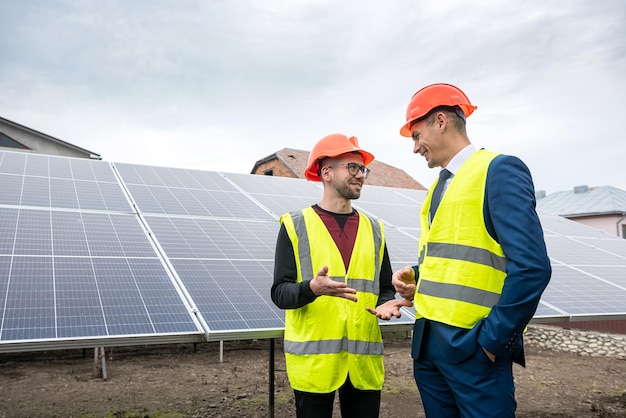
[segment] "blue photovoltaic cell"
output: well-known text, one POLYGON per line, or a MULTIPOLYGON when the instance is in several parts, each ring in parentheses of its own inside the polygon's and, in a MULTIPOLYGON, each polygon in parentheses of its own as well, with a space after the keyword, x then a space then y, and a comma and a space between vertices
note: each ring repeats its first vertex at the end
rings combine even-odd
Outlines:
POLYGON ((262 205, 268 209, 272 213, 267 215, 268 219, 273 218, 277 219, 281 216, 286 213, 300 210, 303 208, 319 203, 321 196, 311 196, 309 197, 293 196, 267 195, 255 194, 252 196, 262 205))
POLYGON ((273 259, 275 240, 279 227, 278 222, 257 222, 237 220, 224 220, 193 218, 182 218, 147 216, 146 220, 169 258, 198 258, 221 259, 273 259))
POLYGON ((72 179, 74 178, 71 165, 74 160, 67 158, 49 158, 49 174, 51 178, 72 179))
POLYGON ((157 257, 154 250, 135 216, 112 214, 34 210, 24 209, 0 208, 0 231, 4 232, 0 237, 0 254, 31 255, 83 256, 149 257, 157 257))
POLYGON ((594 277, 585 271, 567 266, 555 265, 553 269, 553 276, 550 284, 544 293, 542 300, 561 309, 571 315, 626 314, 626 292, 624 288, 608 282, 598 277, 594 277))
POLYGON ((162 167, 146 166, 117 163, 115 165, 125 184, 172 187, 173 188, 183 188, 216 191, 230 191, 234 192, 238 190, 218 173, 208 171, 190 170, 162 167))
POLYGON ((24 177, 23 179, 21 200, 19 205, 28 206, 50 207, 49 179, 40 177, 24 177))
POLYGON ((76 188, 73 180, 61 178, 50 178, 50 207, 60 208, 77 209, 81 207, 78 197, 76 193, 76 188))
POLYGON ((22 181, 22 177, 14 175, 6 174, 0 174, 0 204, 11 205, 19 205, 21 199, 22 181))
POLYGON ((18 153, 3 152, 0 156, 0 205, 13 205, 49 208, 58 208, 128 212, 132 210, 109 164, 101 161, 81 160, 31 154, 25 156, 18 153))
POLYGON ((266 195, 290 197, 310 197, 321 198, 323 190, 320 182, 312 182, 299 179, 280 177, 243 174, 235 174, 229 173, 225 175, 247 193, 255 195, 266 195))
POLYGON ((48 255, 52 254, 52 242, 50 220, 50 212, 46 211, 32 210, 20 210, 18 215, 13 254, 21 255, 48 255))
POLYGON ((361 203, 365 202, 376 203, 393 203, 403 205, 419 206, 419 203, 402 194, 396 192, 397 189, 387 187, 375 186, 365 184, 361 192, 361 195, 359 199, 354 201, 354 203, 361 203))
POLYGON ((0 252, 0 312, 4 312, 6 298, 2 297, 2 295, 6 295, 6 291, 9 283, 9 278, 11 266, 12 257, 4 255, 0 252))
POLYGON ((86 337, 96 335, 108 335, 107 326, 99 292, 98 284, 92 263, 89 258, 68 257, 61 257, 55 260, 54 270, 55 274, 55 285, 57 293, 56 306, 58 333, 58 338, 71 337, 86 337), (80 311, 80 315, 75 314, 80 311))
POLYGON ((76 180, 74 185, 79 203, 79 207, 82 209, 105 210, 110 211, 131 212, 130 206, 117 183, 91 182, 76 180))
POLYGON ((15 239, 15 232, 17 228, 17 220, 19 209, 12 209, 0 208, 0 255, 11 255, 13 251, 15 239))
POLYGON ((626 264, 621 265, 609 266, 585 266, 584 271, 593 277, 606 281, 617 286, 622 289, 626 289, 626 264))
POLYGON ((582 243, 590 247, 594 247, 601 251, 612 254, 622 260, 621 265, 626 265, 626 239, 621 238, 614 236, 609 237, 611 238, 602 238, 598 239, 590 238, 576 238, 577 241, 582 243))
POLYGON ((574 221, 569 220, 555 215, 548 214, 538 211, 544 233, 546 236, 554 234, 557 235, 563 235, 573 237, 588 237, 607 238, 611 236, 605 232, 574 221))
POLYGON ((49 157, 44 155, 30 154, 26 160, 24 170, 24 174, 28 176, 38 176, 49 177, 49 168, 48 164, 49 160, 49 157))
POLYGON ((389 256, 392 263, 402 263, 403 266, 408 265, 413 265, 417 263, 418 242, 419 230, 408 231, 410 230, 401 231, 397 229, 385 227, 385 234, 389 256))
POLYGON ((90 255, 95 256, 143 257, 155 257, 154 250, 146 238, 135 217, 119 215, 101 216, 100 214, 84 213, 82 216, 84 223, 85 234, 90 247, 90 255))
POLYGON ((323 190, 320 183, 304 181, 300 179, 285 178, 269 176, 248 175, 236 174, 228 174, 228 178, 238 185, 238 186, 271 212, 271 217, 277 218, 288 212, 296 211, 319 202, 322 196, 323 190))
POLYGON ((134 199, 140 212, 147 214, 157 214, 203 216, 238 218, 263 219, 271 217, 266 211, 252 202, 250 198, 238 192, 215 191, 200 189, 190 190, 164 187, 160 186, 128 185, 128 188, 134 199))
POLYGON ((189 316, 177 295, 169 278, 158 260, 152 259, 94 259, 93 263, 108 330, 111 335, 123 335, 146 334, 173 332, 193 332, 197 329, 189 320, 189 316), (159 291, 160 295, 155 298, 155 290, 159 291))
POLYGON ((0 331, 0 341, 13 340, 50 339, 56 338, 55 325, 55 317, 53 269, 52 257, 14 257, 10 264, 10 274, 1 278, 8 283, 0 287, 5 287, 5 292, 2 296, 6 301, 2 315, 2 327, 0 331))
POLYGON ((0 152, 0 173, 13 174, 23 175, 24 174, 26 159, 29 154, 16 152, 0 152))
POLYGON ((420 208, 427 195, 427 190, 404 189, 394 188, 393 191, 395 193, 405 197, 412 201, 416 202, 420 208))
POLYGON ((419 227, 419 205, 412 205, 389 203, 384 203, 360 202, 354 202, 354 207, 364 212, 377 217, 383 221, 397 227, 415 228, 419 227))
POLYGON ((279 328, 284 327, 284 312, 277 308, 269 298, 269 291, 272 281, 273 261, 239 260, 235 262, 228 260, 194 260, 174 259, 172 263, 185 286, 192 295, 195 303, 211 332, 239 330, 240 331, 279 328))
MULTIPOLYGON (((594 246, 562 236, 546 236, 545 239, 549 254, 551 259, 560 263, 570 265, 621 265, 626 267, 626 258, 610 252, 608 252, 594 246)), ((626 246, 624 251, 626 254, 626 246)))

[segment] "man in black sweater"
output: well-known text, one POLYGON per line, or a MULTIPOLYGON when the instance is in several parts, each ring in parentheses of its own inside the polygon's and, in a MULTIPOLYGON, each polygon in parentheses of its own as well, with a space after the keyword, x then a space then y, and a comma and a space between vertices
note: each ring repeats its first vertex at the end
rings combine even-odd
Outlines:
POLYGON ((369 170, 366 166, 374 159, 373 155, 359 148, 357 138, 335 133, 321 139, 311 151, 305 177, 309 180, 323 182, 324 190, 321 203, 282 216, 276 247, 274 281, 271 291, 272 299, 277 306, 286 310, 285 351, 288 378, 295 393, 297 417, 331 417, 335 393, 338 389, 343 417, 378 417, 384 375, 382 338, 377 319, 387 320, 400 316, 401 306, 412 306, 411 301, 395 299, 395 290, 391 283, 392 270, 385 243, 384 227, 380 222, 354 210, 350 200, 358 199, 369 170))

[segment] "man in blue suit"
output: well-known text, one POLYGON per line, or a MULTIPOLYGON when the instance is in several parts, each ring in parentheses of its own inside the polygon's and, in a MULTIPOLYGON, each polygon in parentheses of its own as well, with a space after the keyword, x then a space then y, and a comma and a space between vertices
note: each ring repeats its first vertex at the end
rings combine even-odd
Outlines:
POLYGON ((419 264, 398 270, 391 281, 401 297, 414 301, 417 317, 414 328, 412 351, 414 374, 427 417, 514 417, 516 408, 512 367, 513 362, 525 366, 522 334, 535 312, 542 293, 550 280, 551 270, 540 222, 535 210, 534 188, 530 172, 521 159, 474 148, 466 134, 466 120, 476 108, 458 87, 442 83, 427 86, 415 93, 407 108, 406 121, 400 132, 414 141, 414 152, 424 157, 430 168, 441 167, 440 177, 430 189, 420 213, 419 264))

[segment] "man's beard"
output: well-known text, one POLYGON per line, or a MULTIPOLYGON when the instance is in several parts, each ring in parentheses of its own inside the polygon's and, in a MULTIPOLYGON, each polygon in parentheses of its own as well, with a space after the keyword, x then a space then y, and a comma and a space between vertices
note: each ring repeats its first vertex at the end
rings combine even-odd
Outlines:
POLYGON ((346 182, 347 183, 343 183, 340 185, 336 185, 334 186, 336 191, 342 196, 347 199, 354 200, 359 198, 360 196, 361 189, 356 190, 352 188, 350 184, 346 182))

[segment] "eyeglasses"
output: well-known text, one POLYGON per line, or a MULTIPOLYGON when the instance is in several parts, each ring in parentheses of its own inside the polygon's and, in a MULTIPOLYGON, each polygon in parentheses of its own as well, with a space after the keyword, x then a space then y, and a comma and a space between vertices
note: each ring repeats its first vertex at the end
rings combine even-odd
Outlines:
MULTIPOLYGON (((349 173, 354 176, 358 175, 359 171, 363 172, 363 176, 366 180, 367 179, 371 171, 370 169, 363 165, 361 165, 354 163, 348 163, 344 164, 338 164, 338 166, 343 166, 347 167, 349 173)), ((328 166, 326 167, 333 168, 335 167, 334 166, 328 166)))

